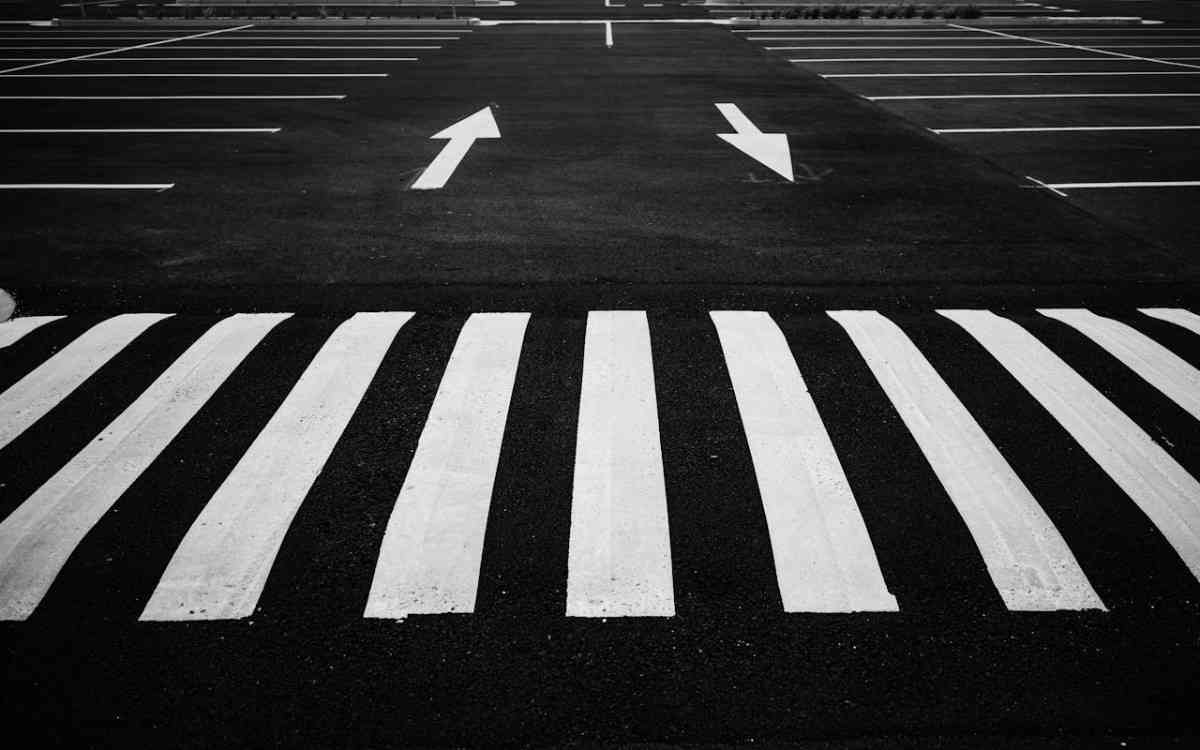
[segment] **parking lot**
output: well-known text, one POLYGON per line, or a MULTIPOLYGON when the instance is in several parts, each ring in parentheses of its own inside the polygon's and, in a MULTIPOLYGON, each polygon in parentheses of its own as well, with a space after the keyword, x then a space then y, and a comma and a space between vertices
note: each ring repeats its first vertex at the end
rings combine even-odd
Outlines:
POLYGON ((895 27, 887 29, 735 29, 740 36, 948 140, 954 147, 984 156, 1029 182, 1030 189, 1047 190, 1137 235, 1168 246, 1187 247, 1196 233, 1194 207, 1200 184, 1200 160, 1194 147, 1200 124, 1200 27, 1173 24, 1135 25, 972 26, 968 20, 939 27, 895 27))

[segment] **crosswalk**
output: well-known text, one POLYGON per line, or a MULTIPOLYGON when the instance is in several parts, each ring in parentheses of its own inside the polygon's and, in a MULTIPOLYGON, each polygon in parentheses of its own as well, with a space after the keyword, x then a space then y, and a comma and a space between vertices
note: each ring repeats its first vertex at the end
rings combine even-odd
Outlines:
MULTIPOLYGON (((542 465, 545 474, 569 472, 564 556, 547 564, 563 615, 582 618, 675 617, 697 573, 679 568, 697 528, 679 513, 733 502, 718 490, 680 489, 678 456, 708 451, 701 440, 681 448, 673 425, 681 374, 736 410, 745 468, 765 534, 739 533, 729 542, 751 556, 768 550, 777 600, 784 613, 904 612, 908 587, 893 551, 907 545, 937 546, 938 538, 900 539, 884 525, 858 449, 849 450, 840 419, 869 435, 875 427, 810 382, 850 376, 885 399, 923 460, 895 475, 928 473, 940 487, 972 547, 982 575, 1008 611, 1110 610, 1108 574, 1085 562, 1129 554, 1093 548, 1116 533, 1141 534, 1141 527, 1081 532, 1106 513, 1103 502, 1066 483, 1050 496, 1035 464, 991 433, 994 416, 974 412, 953 364, 959 351, 972 354, 972 381, 1020 390, 1021 409, 1038 408, 1057 429, 1029 441, 1068 439, 1142 516, 1195 585, 1200 578, 1200 452, 1190 440, 1200 435, 1200 315, 1177 307, 1113 312, 1062 308, 1010 314, 961 309, 899 315, 870 310, 832 310, 795 324, 796 313, 722 310, 682 322, 632 310, 591 311, 582 322, 581 348, 570 342, 580 326, 548 324, 533 352, 528 342, 540 316, 517 312, 480 313, 422 330, 426 317, 412 312, 363 312, 326 326, 311 354, 302 348, 266 383, 246 375, 249 360, 287 346, 300 318, 286 313, 244 313, 170 329, 184 317, 136 312, 91 322, 60 316, 20 318, 0 325, 0 472, 0 620, 27 620, 53 595, 61 577, 86 577, 79 559, 151 473, 169 463, 171 480, 184 486, 204 470, 204 445, 226 437, 202 433, 213 404, 251 394, 270 408, 249 439, 153 572, 157 583, 135 596, 143 622, 249 619, 260 605, 304 506, 325 474, 348 460, 338 449, 364 415, 386 434, 388 415, 364 414, 384 403, 424 418, 412 444, 367 456, 353 467, 368 485, 377 465, 404 469, 372 551, 374 569, 355 602, 355 617, 398 619, 419 615, 479 612, 492 549, 521 547, 520 527, 496 522, 497 481, 513 458, 505 449, 531 427, 513 414, 521 389, 536 381, 537 362, 560 355, 577 375, 577 390, 538 392, 537 410, 569 421, 574 447, 569 466, 542 465), (80 401, 99 380, 119 384, 135 349, 153 376, 99 418, 80 401), (432 394, 406 389, 394 355, 420 334, 449 355, 420 363, 437 382, 432 394), (1170 425, 1150 424, 1127 401, 1130 381, 1178 411, 1170 425), (662 368, 661 349, 680 335, 710 342, 681 366, 662 368), (835 334, 840 359, 814 360, 805 332, 811 323, 835 334), (69 422, 89 438, 57 447, 44 439, 69 422), (1100 366, 1084 368, 1056 342, 1065 336, 1100 366), (950 354, 923 337, 926 326, 954 344, 950 354), (155 335, 182 339, 173 349, 144 345, 155 335), (1121 385, 1095 381, 1095 373, 1118 372, 1121 385)), ((554 515, 544 498, 528 497, 523 513, 554 515)), ((904 529, 920 529, 922 506, 915 501, 904 529)), ((873 451, 884 456, 899 447, 881 443, 873 451)), ((687 415, 687 421, 703 426, 705 413, 687 415)))

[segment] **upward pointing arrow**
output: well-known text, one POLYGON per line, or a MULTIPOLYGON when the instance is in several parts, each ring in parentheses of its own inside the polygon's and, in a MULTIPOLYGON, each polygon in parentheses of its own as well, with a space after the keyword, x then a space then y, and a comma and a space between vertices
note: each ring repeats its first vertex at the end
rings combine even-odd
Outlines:
POLYGON ((769 168, 789 181, 794 182, 790 151, 786 134, 776 133, 768 134, 761 131, 732 103, 714 103, 736 132, 729 134, 716 134, 723 140, 769 168))
POLYGON ((498 127, 489 107, 486 107, 433 135, 431 139, 449 140, 445 146, 410 187, 415 190, 440 189, 444 186, 477 138, 497 139, 501 137, 498 127))

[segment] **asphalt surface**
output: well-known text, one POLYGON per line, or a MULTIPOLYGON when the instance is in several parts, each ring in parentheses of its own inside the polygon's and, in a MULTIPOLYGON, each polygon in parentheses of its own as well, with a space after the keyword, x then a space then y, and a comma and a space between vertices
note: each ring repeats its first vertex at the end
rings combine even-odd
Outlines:
MULTIPOLYGON (((0 96, 335 96, 343 99, 4 99, 3 128, 279 128, 278 133, 0 134, 3 183, 173 183, 167 191, 3 190, 0 285, 17 299, 19 316, 64 315, 0 350, 0 410, 28 375, 114 314, 176 313, 145 330, 0 449, 0 546, 11 515, 85 449, 202 336, 229 313, 295 311, 265 336, 86 533, 28 619, 0 621, 5 724, 40 744, 67 746, 781 746, 811 748, 1023 748, 1192 747, 1198 737, 1194 688, 1200 669, 1200 581, 1150 518, 1072 433, 973 337, 935 310, 985 307, 1020 325, 1128 416, 1181 471, 1200 479, 1200 424, 1193 409, 1200 336, 1138 308, 1200 308, 1193 188, 1048 191, 1028 181, 1200 180, 1189 132, 937 135, 932 128, 1193 123, 1200 98, 868 100, 875 95, 1200 92, 1192 76, 835 79, 822 74, 1165 68, 1160 62, 968 62, 1004 41, 976 31, 955 50, 860 50, 883 42, 825 38, 899 36, 898 48, 957 33, 933 26, 866 32, 805 28, 783 34, 827 57, 938 56, 944 61, 788 62, 818 53, 780 49, 737 26, 628 21, 724 18, 698 6, 623 7, 549 0, 478 12, 485 20, 615 19, 611 49, 600 23, 345 27, 253 21, 255 28, 22 71, 28 74, 190 74, 197 77, 18 78, 0 72, 0 96), (354 312, 411 309, 290 524, 252 616, 228 621, 138 621, 177 548, 334 333, 354 312), (566 617, 573 490, 589 310, 646 310, 669 531, 674 617, 566 617), (496 311, 529 311, 495 472, 473 612, 380 619, 363 617, 384 534, 469 316, 496 311), (851 487, 896 612, 784 612, 758 468, 710 310, 766 310, 784 337, 851 487), (826 310, 875 309, 900 326, 1059 530, 1107 610, 1011 611, 947 487, 851 338, 826 310), (1036 309, 1082 307, 1125 324, 1174 355, 1167 369, 1194 389, 1174 399, 1082 334, 1036 309), (475 141, 442 190, 409 189, 446 144, 429 136, 487 107, 502 137, 475 141), (796 180, 789 182, 716 136, 733 129, 714 104, 733 103, 764 133, 786 133, 796 180), (265 77, 277 73, 388 74, 384 77, 265 77), (221 57, 315 57, 322 61, 215 60, 221 57)), ((59 58, 215 30, 226 24, 124 24, 0 30, 1 58, 59 58)), ((1091 14, 1143 15, 1173 22, 1152 27, 1002 29, 1040 39, 1178 34, 1200 36, 1195 2, 1065 3, 1091 14)), ((1052 46, 985 53, 1002 57, 1098 57, 1052 46)))

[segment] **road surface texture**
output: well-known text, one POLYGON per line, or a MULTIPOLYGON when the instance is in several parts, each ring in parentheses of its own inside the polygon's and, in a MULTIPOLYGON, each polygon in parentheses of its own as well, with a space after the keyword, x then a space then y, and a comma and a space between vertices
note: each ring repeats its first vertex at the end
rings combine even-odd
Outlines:
MULTIPOLYGON (((873 748, 1145 748, 1194 746, 1200 658, 1200 226, 1200 9, 1187 1, 996 3, 984 20, 784 26, 735 19, 775 7, 532 0, 460 13, 480 18, 361 22, 257 18, 0 24, 1 285, 16 311, 0 328, 0 651, 6 725, 38 745, 219 747, 570 746, 873 748), (1138 16, 1161 23, 1094 21, 1087 16, 1138 16)), ((79 13, 30 3, 25 18, 79 13)))

